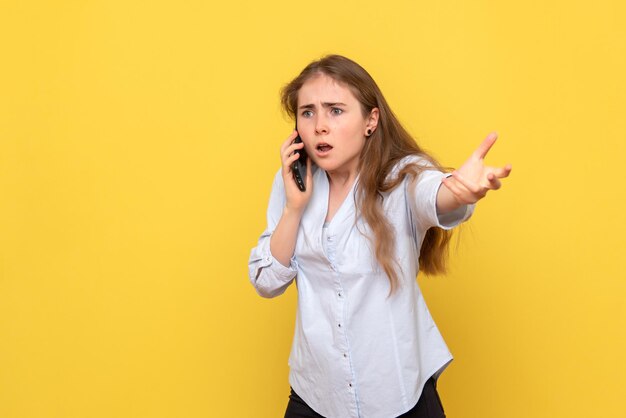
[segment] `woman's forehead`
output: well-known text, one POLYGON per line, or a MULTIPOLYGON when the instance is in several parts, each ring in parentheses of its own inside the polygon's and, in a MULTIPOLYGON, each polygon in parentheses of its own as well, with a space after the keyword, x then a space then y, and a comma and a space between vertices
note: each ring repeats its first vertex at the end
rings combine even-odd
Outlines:
POLYGON ((303 84, 298 93, 298 105, 309 104, 315 104, 320 102, 343 103, 347 104, 357 102, 351 90, 343 83, 339 82, 331 77, 324 74, 321 74, 308 80, 303 84))

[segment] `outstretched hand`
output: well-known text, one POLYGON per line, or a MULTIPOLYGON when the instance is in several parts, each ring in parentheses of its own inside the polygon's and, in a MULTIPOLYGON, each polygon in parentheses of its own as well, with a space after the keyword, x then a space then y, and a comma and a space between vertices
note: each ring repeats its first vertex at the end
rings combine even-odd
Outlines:
POLYGON ((472 154, 468 160, 458 169, 452 172, 452 177, 445 178, 441 181, 452 193, 459 204, 472 204, 483 198, 489 190, 496 190, 501 187, 501 183, 500 179, 508 177, 512 169, 511 163, 501 167, 490 167, 484 165, 484 158, 495 142, 498 135, 494 132, 489 134, 476 150, 472 154))

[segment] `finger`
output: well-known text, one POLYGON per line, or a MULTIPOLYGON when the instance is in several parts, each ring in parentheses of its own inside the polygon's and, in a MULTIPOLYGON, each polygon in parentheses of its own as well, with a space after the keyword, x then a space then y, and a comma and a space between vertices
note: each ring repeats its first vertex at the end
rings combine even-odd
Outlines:
POLYGON ((473 193, 472 192, 459 182, 452 177, 445 177, 444 179, 456 186, 456 187, 459 191, 461 193, 465 196, 471 195, 473 193))
POLYGON ((297 131, 295 130, 294 129, 291 133, 281 145, 281 155, 287 147, 293 143, 293 142, 297 136, 297 131))
POLYGON ((474 156, 480 159, 484 159, 486 155, 495 142, 498 136, 496 132, 491 132, 485 139, 474 152, 474 156))
POLYGON ((288 149, 282 157, 283 164, 292 164, 292 163, 300 158, 300 154, 296 152, 292 152, 292 151, 288 149))
POLYGON ((457 201, 462 204, 470 204, 474 202, 467 198, 468 191, 465 189, 461 189, 454 181, 446 177, 442 179, 442 184, 450 190, 456 198, 457 201))
POLYGON ((285 148, 282 152, 282 157, 283 159, 288 157, 294 154, 294 151, 300 149, 304 148, 304 144, 302 143, 298 143, 296 144, 294 143, 285 148))
POLYGON ((452 176, 463 185, 472 193, 478 195, 484 195, 485 192, 482 187, 473 182, 472 182, 467 179, 457 171, 453 171, 455 172, 452 172, 452 176))
POLYGON ((297 158, 292 160, 290 159, 285 161, 282 167, 282 172, 284 176, 291 176, 293 171, 292 168, 293 164, 297 158))
POLYGON ((285 165, 291 167, 291 166, 295 161, 299 159, 299 155, 295 153, 294 154, 288 155, 285 160, 285 165))
POLYGON ((284 150, 285 149, 291 144, 292 144, 295 139, 298 135, 297 131, 294 129, 284 142, 282 143, 281 148, 281 154, 283 154, 284 150))
POLYGON ((512 168, 510 164, 506 166, 501 168, 493 168, 491 169, 493 173, 498 178, 504 178, 508 177, 510 173, 512 168))
POLYGON ((295 150, 304 148, 304 143, 302 142, 298 143, 293 143, 287 147, 285 151, 290 154, 295 151, 295 150))
POLYGON ((285 153, 282 157, 282 162, 285 173, 287 173, 291 171, 291 167, 294 162, 300 157, 297 153, 293 153, 289 154, 290 153, 285 153))
POLYGON ((496 190, 500 188, 501 187, 501 183, 498 178, 494 173, 488 173, 487 177, 489 184, 489 189, 496 190))

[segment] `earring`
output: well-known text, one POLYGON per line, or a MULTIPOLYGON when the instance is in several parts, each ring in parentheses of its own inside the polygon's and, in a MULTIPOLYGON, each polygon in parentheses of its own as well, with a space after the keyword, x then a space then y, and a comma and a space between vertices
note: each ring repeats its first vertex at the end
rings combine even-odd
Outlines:
POLYGON ((372 130, 371 129, 367 129, 367 135, 368 137, 372 134, 372 130))

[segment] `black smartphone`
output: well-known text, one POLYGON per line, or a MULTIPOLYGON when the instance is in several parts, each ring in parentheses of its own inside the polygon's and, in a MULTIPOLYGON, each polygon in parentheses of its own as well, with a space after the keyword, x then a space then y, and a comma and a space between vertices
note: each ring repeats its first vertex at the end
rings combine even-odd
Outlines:
MULTIPOLYGON (((302 192, 306 191, 306 176, 307 170, 306 166, 307 156, 306 152, 304 148, 297 150, 294 152, 299 154, 299 158, 294 162, 292 164, 291 168, 293 175, 295 181, 298 187, 302 192)), ((294 143, 301 143, 302 141, 299 135, 294 139, 294 143)), ((297 131, 297 124, 296 129, 297 131)))

